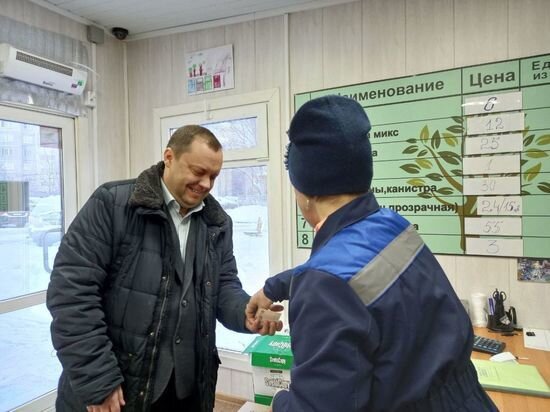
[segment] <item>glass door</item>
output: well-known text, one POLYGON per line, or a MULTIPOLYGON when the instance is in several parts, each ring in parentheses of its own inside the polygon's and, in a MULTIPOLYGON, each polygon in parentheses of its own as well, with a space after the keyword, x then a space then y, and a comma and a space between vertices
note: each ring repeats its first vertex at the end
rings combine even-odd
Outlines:
POLYGON ((53 395, 61 369, 51 343, 50 328, 51 317, 45 306, 46 290, 54 257, 65 229, 76 213, 76 181, 74 119, 8 107, 0 105, 0 260, 2 267, 0 275, 0 363, 2 370, 0 377, 0 410, 12 410, 33 401, 46 406, 53 404, 53 395))

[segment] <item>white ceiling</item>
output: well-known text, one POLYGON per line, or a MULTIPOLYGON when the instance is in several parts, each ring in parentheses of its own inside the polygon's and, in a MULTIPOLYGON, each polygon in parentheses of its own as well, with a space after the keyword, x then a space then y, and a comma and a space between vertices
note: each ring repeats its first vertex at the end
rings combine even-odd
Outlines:
POLYGON ((203 25, 215 22, 223 25, 223 20, 236 21, 270 16, 349 2, 355 0, 155 0, 30 0, 35 3, 86 23, 99 25, 109 30, 113 27, 122 27, 129 30, 128 40, 153 36, 172 31, 185 31, 185 27, 203 25))

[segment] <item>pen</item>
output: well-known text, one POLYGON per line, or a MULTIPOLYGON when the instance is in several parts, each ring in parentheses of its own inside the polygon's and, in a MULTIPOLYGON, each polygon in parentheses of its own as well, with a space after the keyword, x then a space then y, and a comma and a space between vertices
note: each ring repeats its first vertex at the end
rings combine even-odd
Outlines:
POLYGON ((493 298, 488 298, 489 313, 490 315, 494 315, 494 303, 493 298))

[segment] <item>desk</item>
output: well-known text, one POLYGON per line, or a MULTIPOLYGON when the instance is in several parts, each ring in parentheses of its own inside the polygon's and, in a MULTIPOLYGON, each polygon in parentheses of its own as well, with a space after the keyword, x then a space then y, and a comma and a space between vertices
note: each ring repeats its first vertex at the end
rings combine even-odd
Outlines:
MULTIPOLYGON (((548 384, 550 384, 550 352, 525 348, 523 342, 523 333, 517 331, 518 335, 512 336, 501 336, 501 333, 492 332, 485 328, 480 328, 476 327, 473 332, 477 335, 496 339, 507 343, 504 351, 508 351, 519 357, 525 357, 530 359, 524 360, 518 360, 518 363, 525 364, 535 365, 548 384)), ((550 398, 546 398, 494 391, 487 391, 488 394, 495 403, 501 412, 535 412, 550 411, 550 398)), ((489 359, 492 355, 474 351, 471 358, 480 359, 489 359)))

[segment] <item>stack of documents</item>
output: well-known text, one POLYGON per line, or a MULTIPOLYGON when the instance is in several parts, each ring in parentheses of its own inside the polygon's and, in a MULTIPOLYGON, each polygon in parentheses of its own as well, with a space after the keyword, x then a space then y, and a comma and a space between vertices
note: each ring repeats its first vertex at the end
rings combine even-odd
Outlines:
POLYGON ((546 351, 550 351, 550 330, 538 329, 528 328, 524 328, 523 332, 524 340, 524 346, 527 348, 542 350, 546 351))
POLYGON ((535 366, 531 365, 525 365, 507 362, 493 362, 486 360, 472 359, 478 375, 478 379, 483 388, 490 390, 510 392, 546 397, 550 397, 550 388, 540 374, 535 366))

